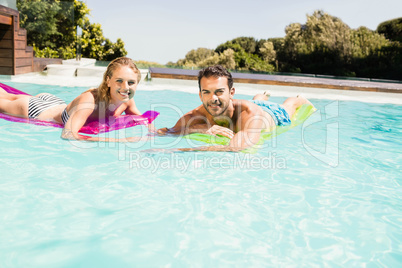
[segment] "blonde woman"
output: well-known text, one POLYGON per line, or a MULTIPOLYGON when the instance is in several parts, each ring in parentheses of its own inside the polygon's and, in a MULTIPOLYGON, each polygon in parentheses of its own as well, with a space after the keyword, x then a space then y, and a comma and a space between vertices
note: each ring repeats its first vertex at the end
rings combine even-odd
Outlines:
POLYGON ((141 73, 130 58, 122 57, 114 60, 109 64, 103 78, 101 85, 97 88, 90 89, 82 93, 67 105, 63 100, 49 93, 43 93, 36 96, 22 95, 11 94, 0 88, 0 112, 22 117, 63 123, 64 127, 61 137, 65 139, 96 141, 108 141, 113 142, 117 141, 130 142, 137 141, 143 138, 135 137, 130 137, 122 139, 103 138, 87 136, 79 134, 79 130, 86 124, 96 121, 103 122, 108 121, 109 118, 118 116, 124 113, 130 115, 140 115, 141 113, 137 108, 133 97, 141 77, 141 73))

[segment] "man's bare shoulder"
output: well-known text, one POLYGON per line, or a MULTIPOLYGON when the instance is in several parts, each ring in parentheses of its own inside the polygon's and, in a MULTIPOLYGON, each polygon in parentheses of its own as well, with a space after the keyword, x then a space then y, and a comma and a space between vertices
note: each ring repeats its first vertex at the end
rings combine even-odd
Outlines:
POLYGON ((207 114, 207 112, 203 106, 204 105, 201 105, 196 108, 186 113, 185 116, 192 116, 190 117, 199 116, 206 116, 207 114))

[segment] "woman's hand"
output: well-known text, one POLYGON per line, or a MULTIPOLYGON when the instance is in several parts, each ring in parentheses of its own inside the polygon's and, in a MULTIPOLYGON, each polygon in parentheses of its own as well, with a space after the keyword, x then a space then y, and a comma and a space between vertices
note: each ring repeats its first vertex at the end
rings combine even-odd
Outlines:
POLYGON ((158 132, 158 131, 152 123, 151 123, 147 125, 149 133, 152 134, 157 134, 158 132))

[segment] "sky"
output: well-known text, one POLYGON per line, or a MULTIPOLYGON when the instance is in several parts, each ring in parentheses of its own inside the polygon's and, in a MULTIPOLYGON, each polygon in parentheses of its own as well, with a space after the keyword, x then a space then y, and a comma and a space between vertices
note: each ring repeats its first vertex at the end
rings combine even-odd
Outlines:
POLYGON ((402 0, 274 0, 250 0, 246 1, 232 0, 141 0, 84 0, 91 11, 89 18, 92 23, 100 23, 105 37, 109 38, 114 43, 119 37, 124 41, 128 56, 135 60, 143 60, 165 64, 170 61, 174 62, 185 57, 186 53, 193 49, 201 47, 214 49, 220 44, 238 37, 244 36, 262 39, 285 36, 285 27, 292 23, 306 23, 306 15, 310 15, 316 10, 322 10, 331 15, 339 18, 353 29, 364 26, 374 31, 380 23, 395 18, 402 17, 402 0))

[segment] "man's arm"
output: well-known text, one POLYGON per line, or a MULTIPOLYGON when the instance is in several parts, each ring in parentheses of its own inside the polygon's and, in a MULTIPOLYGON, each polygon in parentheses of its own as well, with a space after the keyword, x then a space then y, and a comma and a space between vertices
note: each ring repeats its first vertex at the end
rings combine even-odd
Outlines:
POLYGON ((217 125, 210 126, 209 124, 198 124, 192 126, 188 128, 181 129, 181 130, 173 128, 162 128, 158 130, 158 133, 163 135, 167 134, 178 135, 185 135, 195 133, 201 133, 205 134, 214 135, 214 136, 219 135, 227 137, 231 139, 233 138, 234 134, 234 132, 228 128, 217 125))
POLYGON ((222 135, 227 137, 232 138, 234 134, 233 131, 227 128, 216 125, 211 125, 206 118, 202 113, 197 110, 202 107, 197 107, 199 108, 193 110, 182 116, 172 128, 162 128, 158 130, 158 133, 162 135, 168 134, 177 135, 185 135, 195 133, 203 133, 213 135, 222 135))
POLYGON ((174 127, 170 128, 165 127, 165 128, 158 129, 158 133, 161 134, 183 135, 185 135, 193 133, 205 133, 208 129, 208 125, 206 124, 195 124, 191 126, 185 126, 186 122, 185 124, 186 119, 185 118, 181 118, 176 124, 174 127))
POLYGON ((258 143, 260 139, 261 132, 263 129, 264 124, 264 120, 263 111, 260 109, 249 109, 242 112, 240 116, 240 120, 238 120, 238 126, 237 126, 239 130, 230 142, 229 146, 235 148, 240 148, 245 149, 250 147, 258 143))
POLYGON ((183 151, 205 151, 234 152, 238 152, 253 146, 259 142, 261 133, 263 129, 264 123, 264 118, 261 109, 253 110, 247 109, 241 113, 237 128, 240 129, 233 137, 230 142, 228 146, 221 145, 211 146, 207 146, 192 148, 180 148, 176 150, 183 151))

